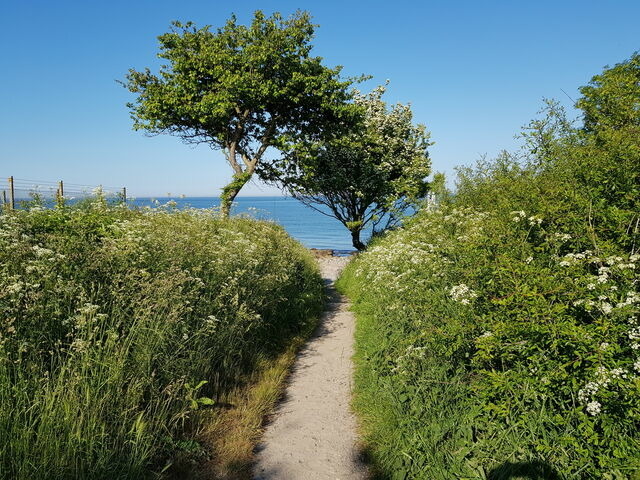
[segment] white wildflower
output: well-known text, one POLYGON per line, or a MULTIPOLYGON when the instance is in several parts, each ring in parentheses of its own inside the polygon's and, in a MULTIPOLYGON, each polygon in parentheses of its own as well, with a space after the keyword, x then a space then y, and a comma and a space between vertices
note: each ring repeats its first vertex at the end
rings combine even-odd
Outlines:
POLYGON ((82 307, 78 308, 78 312, 82 315, 87 316, 89 317, 95 315, 99 308, 99 306, 94 304, 89 303, 85 303, 82 307))
POLYGON ((23 287, 24 284, 21 282, 17 282, 15 283, 10 285, 6 287, 6 291, 10 294, 15 294, 21 291, 23 287))
POLYGON ((557 238, 562 241, 565 242, 571 239, 571 235, 567 234, 557 233, 555 234, 556 238, 557 238))
POLYGON ((623 264, 625 263, 621 263, 616 266, 621 270, 629 269, 634 270, 635 268, 635 264, 633 263, 623 264))
POLYGON ((38 245, 34 245, 32 248, 37 257, 51 256, 50 255, 54 253, 53 252, 52 250, 42 247, 38 245))
POLYGON ((590 382, 585 385, 583 389, 579 390, 578 394, 578 398, 580 402, 585 403, 599 390, 599 384, 595 382, 590 382))
POLYGON ((614 368, 616 369, 612 369, 609 373, 610 377, 614 379, 620 379, 618 378, 626 379, 627 377, 627 373, 625 369, 621 368, 614 368))
POLYGON ((606 302, 602 302, 601 306, 600 307, 604 314, 610 314, 613 309, 612 305, 606 302))
POLYGON ((449 294, 452 298, 454 300, 465 305, 470 303, 470 301, 477 297, 477 293, 472 290, 465 284, 461 284, 453 286, 450 290, 449 294))
POLYGON ((587 404, 586 409, 589 414, 593 416, 595 416, 601 412, 601 404, 596 401, 592 401, 587 404))

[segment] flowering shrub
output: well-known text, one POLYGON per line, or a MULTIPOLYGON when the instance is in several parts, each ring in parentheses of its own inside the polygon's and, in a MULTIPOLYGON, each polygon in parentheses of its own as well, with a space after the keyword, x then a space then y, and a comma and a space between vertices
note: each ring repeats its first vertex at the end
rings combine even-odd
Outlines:
POLYGON ((459 169, 456 193, 440 192, 440 203, 418 214, 408 225, 378 241, 345 270, 340 285, 356 300, 357 330, 356 408, 361 415, 367 443, 382 474, 398 478, 458 478, 501 479, 526 478, 640 479, 640 296, 639 292, 640 246, 640 109, 640 55, 636 55, 594 77, 575 106, 583 111, 583 125, 573 126, 557 103, 548 101, 545 118, 532 121, 522 134, 524 148, 516 154, 504 152, 496 159, 459 169))
POLYGON ((638 276, 640 255, 604 255, 591 251, 572 252, 572 234, 555 231, 544 218, 524 212, 479 212, 472 208, 442 205, 439 209, 422 212, 406 226, 376 243, 348 267, 339 284, 355 299, 358 316, 356 409, 361 413, 366 437, 384 471, 405 473, 407 478, 493 478, 509 464, 542 465, 546 475, 556 474, 568 478, 627 478, 640 467, 640 344, 638 276))
POLYGON ((84 205, 47 210, 39 208, 0 214, 0 479, 67 478, 144 478, 169 467, 179 451, 198 450, 191 437, 198 427, 198 410, 215 403, 227 390, 236 386, 261 358, 277 353, 317 312, 321 303, 321 283, 315 263, 304 249, 275 224, 244 219, 219 220, 209 211, 178 212, 169 207, 136 211, 109 205, 99 196, 84 205))

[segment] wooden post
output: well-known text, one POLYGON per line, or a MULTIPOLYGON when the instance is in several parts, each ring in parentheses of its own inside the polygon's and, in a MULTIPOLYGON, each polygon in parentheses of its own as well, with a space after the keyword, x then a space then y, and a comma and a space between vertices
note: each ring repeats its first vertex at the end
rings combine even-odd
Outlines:
POLYGON ((8 179, 10 200, 9 204, 12 211, 15 207, 15 200, 14 181, 14 177, 10 176, 8 179))
POLYGON ((63 201, 64 193, 64 187, 63 182, 61 179, 58 183, 58 187, 57 192, 56 199, 58 206, 61 206, 63 201))
POLYGON ((122 195, 123 203, 126 203, 127 199, 127 191, 126 187, 123 187, 122 190, 122 195))
POLYGON ((3 190, 2 193, 2 200, 3 206, 5 206, 7 205, 7 201, 6 190, 3 190))

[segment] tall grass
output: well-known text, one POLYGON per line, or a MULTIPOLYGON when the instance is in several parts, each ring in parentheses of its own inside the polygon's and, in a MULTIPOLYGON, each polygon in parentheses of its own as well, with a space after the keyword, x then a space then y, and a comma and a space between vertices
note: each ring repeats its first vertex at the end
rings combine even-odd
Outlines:
POLYGON ((207 211, 182 212, 165 209, 132 211, 108 204, 100 196, 82 205, 48 210, 36 208, 0 215, 0 479, 114 479, 145 478, 172 471, 180 460, 206 454, 194 439, 201 427, 202 411, 215 415, 216 401, 228 391, 238 387, 259 363, 283 350, 294 335, 309 326, 321 305, 322 288, 317 267, 307 252, 276 225, 247 219, 220 220, 207 211))

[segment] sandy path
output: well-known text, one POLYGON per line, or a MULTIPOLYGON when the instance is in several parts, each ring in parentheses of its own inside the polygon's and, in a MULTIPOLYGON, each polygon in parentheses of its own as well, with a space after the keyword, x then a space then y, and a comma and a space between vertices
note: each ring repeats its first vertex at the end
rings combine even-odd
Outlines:
POLYGON ((275 413, 258 448, 254 476, 255 480, 309 480, 322 479, 341 480, 366 478, 366 470, 359 458, 356 446, 356 421, 350 409, 352 382, 352 366, 354 319, 345 298, 341 297, 333 286, 333 282, 349 259, 342 257, 327 257, 318 259, 330 298, 320 325, 300 354, 295 364, 285 396, 275 413))

